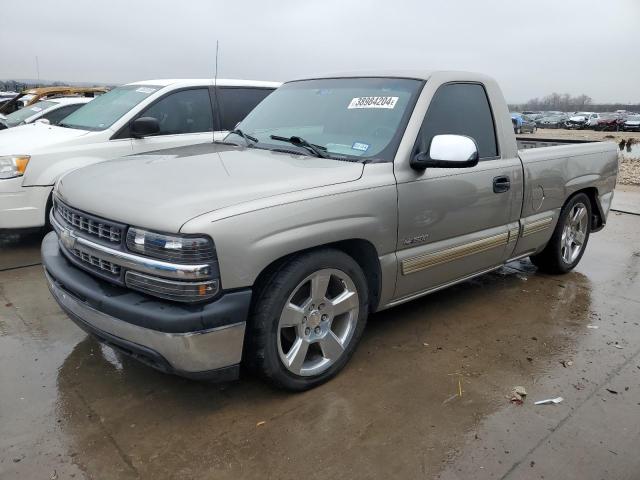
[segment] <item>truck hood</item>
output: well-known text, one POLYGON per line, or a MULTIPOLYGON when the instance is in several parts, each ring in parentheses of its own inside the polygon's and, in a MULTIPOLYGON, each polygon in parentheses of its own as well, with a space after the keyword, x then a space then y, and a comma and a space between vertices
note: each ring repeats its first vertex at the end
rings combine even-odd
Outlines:
POLYGON ((239 204, 283 194, 358 180, 363 172, 364 164, 301 155, 215 144, 197 145, 126 157, 85 167, 64 175, 56 187, 60 197, 71 206, 104 218, 155 230, 177 232, 185 222, 199 215, 239 204))
POLYGON ((0 155, 31 154, 39 148, 64 142, 85 135, 90 132, 83 130, 66 128, 49 125, 42 123, 33 123, 3 130, 0 131, 0 155))
POLYGON ((576 122, 584 122, 588 119, 584 116, 573 116, 569 118, 569 121, 576 122))

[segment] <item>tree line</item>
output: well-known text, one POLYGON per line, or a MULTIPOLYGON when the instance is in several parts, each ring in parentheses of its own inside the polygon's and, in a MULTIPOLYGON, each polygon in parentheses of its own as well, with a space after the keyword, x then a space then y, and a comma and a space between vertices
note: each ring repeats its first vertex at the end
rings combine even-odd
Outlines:
MULTIPOLYGON (((0 91, 20 92, 29 89, 39 87, 62 86, 69 86, 69 82, 53 81, 38 82, 34 80, 19 81, 17 80, 0 80, 0 91)), ((82 84, 82 86, 92 87, 103 86, 99 84, 87 84, 82 84)))
POLYGON ((624 104, 620 103, 610 104, 594 104, 592 98, 584 93, 576 96, 566 93, 562 94, 554 92, 541 98, 537 97, 529 100, 523 104, 514 104, 509 106, 511 110, 518 111, 560 111, 564 112, 587 111, 594 111, 596 112, 622 110, 635 111, 640 111, 640 104, 624 104))

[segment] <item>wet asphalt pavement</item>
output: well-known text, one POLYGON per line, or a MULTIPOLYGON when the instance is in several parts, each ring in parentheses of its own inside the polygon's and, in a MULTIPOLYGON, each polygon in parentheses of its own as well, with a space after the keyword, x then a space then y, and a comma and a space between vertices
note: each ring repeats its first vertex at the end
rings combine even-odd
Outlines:
POLYGON ((639 479, 640 469, 640 216, 612 212, 605 230, 592 236, 580 266, 570 274, 554 277, 541 274, 527 261, 514 262, 502 270, 372 316, 359 349, 346 369, 331 382, 307 393, 291 394, 274 390, 253 377, 222 385, 199 383, 159 373, 96 343, 67 319, 49 295, 39 263, 39 235, 0 238, 0 479, 169 478, 296 478, 587 479, 639 479), (520 406, 507 398, 515 385, 524 386, 528 394, 520 406), (565 399, 559 405, 533 406, 534 401, 559 396, 565 399))

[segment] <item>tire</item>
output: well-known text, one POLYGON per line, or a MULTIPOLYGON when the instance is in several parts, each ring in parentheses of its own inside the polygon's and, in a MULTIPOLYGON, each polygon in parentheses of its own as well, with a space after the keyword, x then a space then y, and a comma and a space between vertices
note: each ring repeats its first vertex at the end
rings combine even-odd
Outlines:
POLYGON ((257 288, 257 298, 253 306, 246 337, 245 362, 250 368, 278 387, 294 391, 303 391, 319 385, 334 377, 345 365, 353 354, 365 328, 369 306, 369 294, 365 274, 354 259, 341 251, 333 249, 322 249, 294 257, 265 279, 257 288))
POLYGON ((579 193, 569 199, 561 210, 558 222, 549 242, 541 252, 530 257, 531 261, 541 271, 552 274, 564 274, 573 269, 579 262, 583 255, 587 245, 591 229, 591 216, 592 212, 591 203, 587 195, 583 193, 579 193), (574 220, 579 216, 578 221, 574 220))

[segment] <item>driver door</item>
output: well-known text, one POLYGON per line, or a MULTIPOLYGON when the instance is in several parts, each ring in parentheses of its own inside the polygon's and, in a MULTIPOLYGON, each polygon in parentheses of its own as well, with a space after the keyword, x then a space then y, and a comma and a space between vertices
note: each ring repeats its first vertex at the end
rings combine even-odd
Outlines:
POLYGON ((442 86, 436 91, 424 119, 413 153, 428 152, 434 135, 449 134, 464 135, 473 138, 478 148, 479 161, 476 166, 468 168, 428 168, 422 172, 414 171, 398 176, 399 225, 397 250, 398 272, 395 297, 400 299, 444 286, 455 281, 490 269, 505 262, 510 235, 517 237, 517 219, 520 213, 522 170, 519 158, 503 158, 499 151, 494 120, 484 86, 477 83, 450 83, 442 86))

